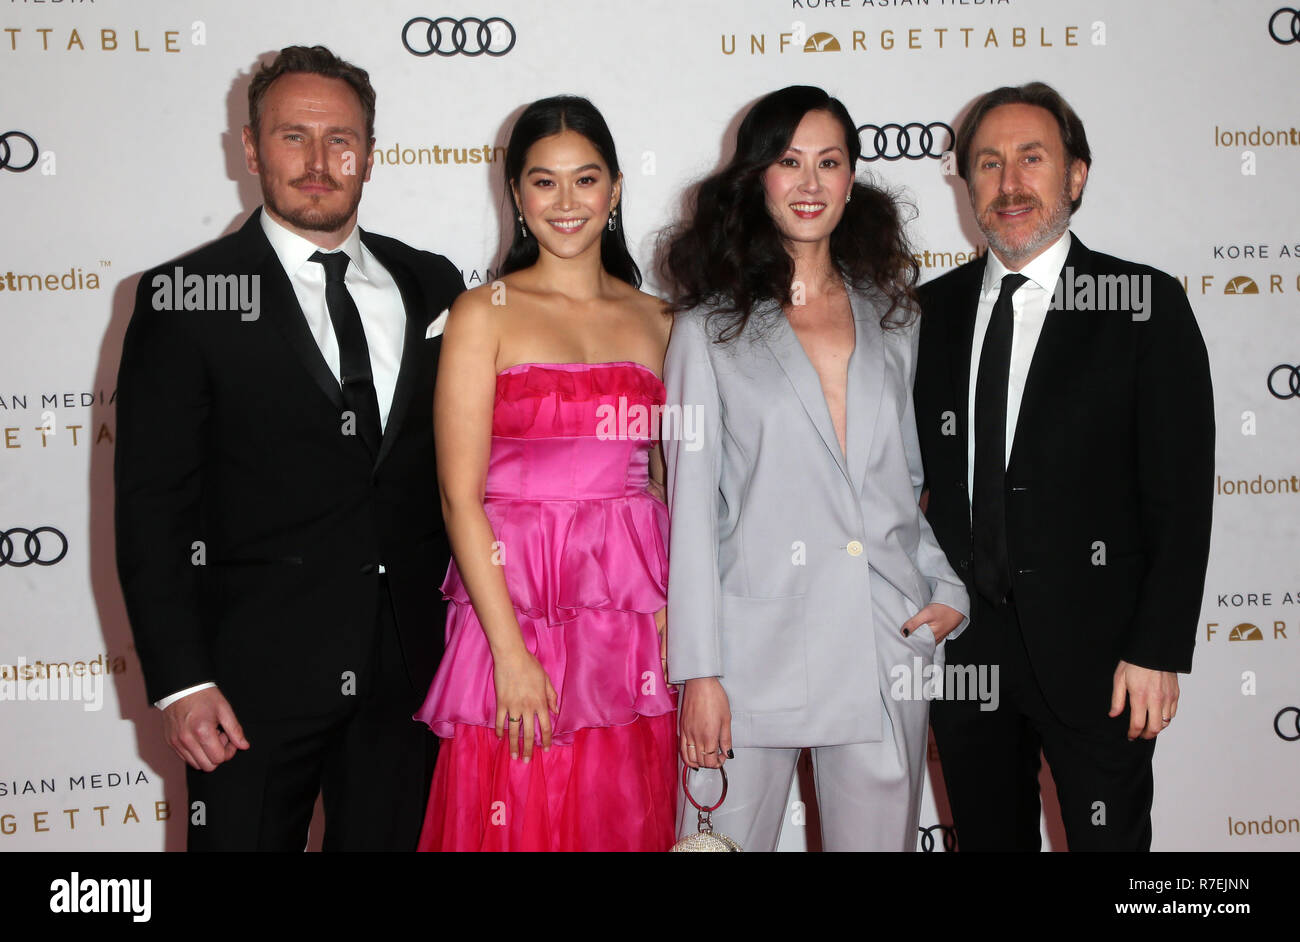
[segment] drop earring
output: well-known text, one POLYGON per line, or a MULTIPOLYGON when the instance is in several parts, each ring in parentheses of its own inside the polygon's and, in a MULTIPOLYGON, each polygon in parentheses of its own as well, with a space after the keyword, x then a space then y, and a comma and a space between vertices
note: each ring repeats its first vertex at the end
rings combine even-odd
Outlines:
POLYGON ((617 227, 616 219, 617 211, 616 209, 612 209, 608 218, 607 227, 609 232, 615 232, 617 227))
POLYGON ((519 212, 517 218, 523 239, 527 240, 529 236, 522 214, 522 212, 519 212))
POLYGON ((851 190, 846 194, 846 201, 845 199, 846 204, 850 203, 852 194, 851 190))

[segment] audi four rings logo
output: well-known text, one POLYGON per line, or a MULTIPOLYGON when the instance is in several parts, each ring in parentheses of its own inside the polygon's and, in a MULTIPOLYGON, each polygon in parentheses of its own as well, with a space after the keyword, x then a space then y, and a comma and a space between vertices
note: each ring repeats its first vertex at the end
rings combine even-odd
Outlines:
POLYGON ((917 160, 925 158, 940 158, 953 141, 954 133, 950 126, 942 122, 926 124, 911 122, 903 125, 891 123, 880 126, 869 124, 858 127, 862 150, 861 159, 868 162, 880 159, 891 161, 902 159, 917 160))
POLYGON ((1269 34, 1275 42, 1286 45, 1300 43, 1300 9, 1296 9, 1283 7, 1275 11, 1269 19, 1269 34))
POLYGON ((25 567, 30 565, 51 566, 62 560, 68 552, 68 541, 60 530, 46 525, 34 529, 12 528, 0 532, 0 566, 25 567), (48 535, 42 540, 42 534, 48 535))
POLYGON ((1283 740, 1292 742, 1300 740, 1300 708, 1292 706, 1284 708, 1277 713, 1273 722, 1275 732, 1283 740), (1284 726, 1283 718, 1290 714, 1290 719, 1284 726))
POLYGON ((927 827, 919 827, 921 852, 931 853, 935 851, 935 831, 940 832, 943 851, 951 853, 957 851, 957 843, 955 826, 951 825, 937 824, 927 827))
POLYGON ((38 147, 33 138, 24 132, 13 130, 0 134, 0 169, 16 172, 24 172, 34 166, 38 157, 38 147))
POLYGON ((1300 367, 1287 364, 1280 364, 1272 369, 1268 375, 1267 383, 1269 392, 1276 398, 1282 400, 1294 398, 1300 398, 1300 367), (1277 387, 1280 381, 1284 387, 1280 391, 1277 387), (1285 377, 1285 381, 1278 380, 1277 377, 1285 377))
POLYGON ((426 17, 414 17, 405 24, 402 31, 402 43, 409 52, 419 57, 425 57, 436 54, 443 57, 462 55, 472 57, 483 55, 499 57, 511 51, 516 42, 516 33, 512 24, 500 17, 479 18, 467 17, 458 19, 446 16, 433 19, 426 17), (417 24, 427 24, 423 30, 411 30, 417 24))

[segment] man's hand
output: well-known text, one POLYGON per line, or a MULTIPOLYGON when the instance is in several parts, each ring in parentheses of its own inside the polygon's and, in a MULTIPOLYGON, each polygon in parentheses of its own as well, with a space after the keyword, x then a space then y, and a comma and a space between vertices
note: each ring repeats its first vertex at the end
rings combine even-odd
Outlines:
POLYGON ((1152 740, 1175 718, 1179 695, 1179 687, 1176 673, 1148 669, 1120 660, 1114 675, 1111 709, 1108 716, 1118 717, 1124 708, 1126 695, 1130 706, 1130 721, 1128 736, 1130 741, 1139 737, 1152 740))
POLYGON ((931 603, 902 625, 902 633, 905 637, 925 624, 929 623, 937 644, 941 641, 962 623, 964 616, 959 612, 946 605, 939 603, 931 603))
POLYGON ((250 747, 230 705, 218 688, 210 687, 188 695, 169 705, 164 711, 164 739, 180 758, 193 768, 208 772, 215 770, 218 765, 232 758, 238 750, 245 750, 250 747))

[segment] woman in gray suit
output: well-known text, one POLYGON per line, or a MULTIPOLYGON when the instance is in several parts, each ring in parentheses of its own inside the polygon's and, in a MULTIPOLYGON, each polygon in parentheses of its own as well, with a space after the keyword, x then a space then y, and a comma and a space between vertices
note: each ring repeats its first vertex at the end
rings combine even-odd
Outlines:
MULTIPOLYGON (((775 850, 800 749, 811 746, 825 850, 914 850, 926 751, 928 699, 944 639, 965 629, 968 597, 917 506, 923 480, 911 395, 917 326, 912 290, 917 274, 893 197, 853 177, 861 145, 845 107, 821 89, 794 85, 761 98, 743 119, 731 162, 699 186, 692 218, 673 234, 665 259, 676 316, 665 364, 669 419, 680 406, 681 428, 663 432, 671 516, 667 628, 669 677, 684 686, 680 715, 681 752, 696 796, 717 795, 716 768, 726 762, 731 789, 713 824, 748 850, 775 850)), ((683 797, 678 832, 696 829, 683 797)))

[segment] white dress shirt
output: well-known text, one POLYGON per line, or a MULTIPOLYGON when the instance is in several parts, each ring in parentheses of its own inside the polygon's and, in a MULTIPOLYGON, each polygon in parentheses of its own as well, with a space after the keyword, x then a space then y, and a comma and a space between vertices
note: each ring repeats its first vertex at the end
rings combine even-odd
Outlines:
MULTIPOLYGON (((372 373, 380 414, 381 428, 385 428, 391 408, 403 350, 406 322, 405 306, 396 282, 360 240, 359 229, 355 227, 336 251, 346 252, 350 260, 345 276, 345 284, 360 313, 370 357, 372 373)), ((260 219, 262 228, 290 281, 310 331, 334 377, 340 379, 340 357, 338 344, 326 302, 324 265, 309 260, 315 252, 324 250, 275 221, 263 208, 260 219)), ((156 701, 155 706, 162 709, 188 695, 216 685, 208 681, 156 701)))
MULTIPOLYGON (((1071 244, 1071 236, 1067 230, 1060 239, 1018 271, 1028 279, 1012 296, 1013 328, 1007 394, 1005 462, 1009 466, 1017 420, 1026 380, 1053 294, 1071 244)), ((973 494, 973 475, 975 456, 975 399, 982 346, 1004 276, 1012 273, 991 250, 987 253, 984 278, 976 313, 972 343, 969 379, 968 412, 968 494, 973 494)))
MULTIPOLYGON (((359 229, 355 227, 336 251, 346 252, 350 260, 345 276, 345 284, 360 313, 370 357, 374 385, 380 413, 381 428, 386 428, 400 365, 407 318, 402 297, 394 279, 360 240, 359 229)), ((338 345, 325 297, 325 266, 308 260, 315 252, 324 250, 275 221, 264 209, 260 220, 264 231, 291 282, 310 331, 335 379, 340 378, 340 358, 338 345)))

